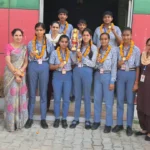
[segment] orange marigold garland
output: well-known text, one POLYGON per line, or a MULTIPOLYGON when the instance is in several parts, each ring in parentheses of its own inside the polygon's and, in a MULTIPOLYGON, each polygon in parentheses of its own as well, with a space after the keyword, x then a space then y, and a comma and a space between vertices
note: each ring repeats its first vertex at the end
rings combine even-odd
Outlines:
MULTIPOLYGON (((93 44, 92 40, 90 43, 90 44, 85 51, 83 55, 85 57, 90 53, 91 47, 93 44)), ((82 57, 76 59, 78 59, 78 62, 81 62, 82 57)))
MULTIPOLYGON (((111 27, 114 27, 114 24, 112 22, 111 24, 108 28, 107 33, 109 34, 111 31, 111 27)), ((103 23, 100 27, 100 33, 104 33, 104 29, 102 28, 104 28, 104 24, 103 23)))
POLYGON ((60 62, 64 62, 65 65, 68 61, 70 56, 70 52, 68 48, 66 50, 66 56, 65 60, 63 60, 60 52, 60 48, 59 46, 56 50, 57 52, 58 58, 60 62))
MULTIPOLYGON (((100 59, 99 63, 104 63, 104 61, 105 61, 107 57, 110 52, 111 48, 111 46, 109 45, 105 54, 103 58, 101 59, 100 59)), ((99 57, 99 56, 98 55, 98 57, 99 57)))
POLYGON ((131 40, 130 47, 128 54, 125 58, 123 48, 123 43, 119 46, 120 50, 120 55, 123 61, 125 61, 129 60, 133 52, 134 45, 134 41, 131 40))
MULTIPOLYGON (((62 33, 62 34, 66 34, 68 29, 69 24, 68 23, 66 20, 65 27, 65 28, 63 32, 62 33)), ((59 21, 58 21, 59 23, 61 22, 59 21)))
POLYGON ((41 59, 44 55, 46 48, 46 38, 44 39, 44 43, 43 44, 41 53, 38 55, 38 50, 36 50, 36 38, 37 40, 36 35, 32 41, 33 52, 34 50, 36 53, 36 57, 35 55, 36 59, 41 59))

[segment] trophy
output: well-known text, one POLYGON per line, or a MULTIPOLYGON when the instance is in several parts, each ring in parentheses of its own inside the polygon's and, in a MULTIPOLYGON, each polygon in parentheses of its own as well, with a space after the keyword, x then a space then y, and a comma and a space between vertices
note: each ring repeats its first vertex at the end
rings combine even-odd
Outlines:
POLYGON ((71 44, 72 48, 71 49, 72 51, 76 51, 77 50, 79 46, 78 33, 79 31, 75 28, 72 33, 71 44))

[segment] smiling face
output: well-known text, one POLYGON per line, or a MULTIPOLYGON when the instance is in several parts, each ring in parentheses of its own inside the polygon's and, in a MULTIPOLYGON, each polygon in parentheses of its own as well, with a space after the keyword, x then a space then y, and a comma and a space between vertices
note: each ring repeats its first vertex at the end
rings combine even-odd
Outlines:
POLYGON ((59 28, 60 28, 58 23, 53 23, 50 27, 50 28, 53 34, 54 33, 59 33, 59 28))
POLYGON ((103 22, 106 24, 110 24, 113 20, 113 17, 110 15, 105 15, 103 18, 103 22))
POLYGON ((40 38, 44 36, 45 32, 45 29, 44 29, 40 26, 36 28, 35 31, 36 36, 40 38))
POLYGON ((64 22, 65 21, 66 21, 68 17, 67 14, 63 13, 60 13, 58 16, 59 20, 64 22))
POLYGON ((87 25, 83 23, 79 23, 81 24, 78 24, 78 27, 81 32, 86 28, 87 28, 87 25))
POLYGON ((104 47, 108 46, 109 44, 110 39, 109 39, 108 35, 104 34, 100 37, 101 46, 104 47))
POLYGON ((83 42, 86 43, 87 43, 91 40, 91 36, 89 32, 88 31, 84 31, 84 32, 82 36, 83 42))
POLYGON ((122 35, 122 39, 124 43, 130 43, 130 42, 132 38, 132 36, 131 31, 127 30, 126 30, 124 31, 123 31, 122 35))
POLYGON ((63 38, 60 39, 59 44, 61 49, 66 49, 67 48, 69 43, 68 39, 63 37, 63 38))
POLYGON ((23 38, 23 36, 21 32, 22 31, 16 31, 13 36, 13 38, 14 42, 19 43, 21 43, 23 38))

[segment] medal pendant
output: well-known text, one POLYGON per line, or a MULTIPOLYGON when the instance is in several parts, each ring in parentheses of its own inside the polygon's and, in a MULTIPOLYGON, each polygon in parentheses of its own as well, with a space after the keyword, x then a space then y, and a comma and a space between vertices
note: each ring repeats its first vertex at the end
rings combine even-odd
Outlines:
POLYGON ((38 50, 34 51, 37 53, 38 53, 38 50))
POLYGON ((77 49, 77 52, 80 52, 80 49, 77 49))
POLYGON ((64 61, 65 66, 66 65, 66 61, 64 61))
POLYGON ((125 61, 126 61, 126 57, 123 57, 122 60, 125 61))
POLYGON ((110 26, 107 28, 111 29, 113 27, 110 26))

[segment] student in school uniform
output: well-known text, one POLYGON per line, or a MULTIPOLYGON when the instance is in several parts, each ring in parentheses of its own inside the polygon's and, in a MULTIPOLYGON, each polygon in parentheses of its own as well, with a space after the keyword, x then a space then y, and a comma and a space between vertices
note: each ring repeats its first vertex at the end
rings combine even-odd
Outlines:
POLYGON ((127 105, 127 128, 126 132, 127 136, 131 136, 133 134, 132 127, 134 112, 134 106, 135 92, 138 88, 139 75, 140 55, 140 49, 136 46, 135 45, 133 40, 132 39, 132 29, 128 27, 123 30, 122 35, 123 43, 119 46, 118 55, 118 63, 117 82, 117 125, 111 130, 116 133, 122 130, 123 130, 123 120, 124 104, 124 100, 126 95, 127 105))
MULTIPOLYGON (((82 19, 81 18, 78 22, 77 26, 78 28, 78 38, 79 42, 78 40, 79 47, 80 47, 82 39, 82 33, 85 28, 87 28, 87 24, 86 20, 82 19)), ((74 102, 75 99, 74 94, 74 85, 72 91, 72 92, 71 96, 72 95, 70 99, 72 103, 73 102, 74 102)), ((73 33, 71 36, 71 40, 73 35, 73 33)), ((70 46, 71 48, 71 44, 70 42, 70 46)))
POLYGON ((104 133, 109 133, 113 124, 113 111, 114 95, 114 91, 116 78, 117 68, 117 47, 112 48, 109 44, 110 36, 108 33, 102 33, 100 37, 101 46, 99 50, 97 60, 96 67, 96 71, 94 75, 94 122, 92 126, 92 130, 97 130, 100 125, 101 120, 102 106, 103 98, 104 98, 106 106, 106 124, 104 129, 104 133))
POLYGON ((86 28, 83 32, 82 35, 81 50, 76 52, 76 66, 73 71, 73 77, 75 92, 75 106, 74 121, 73 119, 71 126, 70 124, 70 128, 75 128, 79 123, 80 112, 82 95, 82 89, 84 94, 85 118, 85 128, 87 129, 91 129, 91 124, 90 120, 91 114, 91 101, 90 96, 92 83, 93 75, 93 68, 94 68, 96 64, 97 54, 98 51, 96 46, 92 44, 92 35, 91 30, 86 28))
MULTIPOLYGON (((56 21, 54 21, 50 26, 51 33, 47 34, 46 35, 47 40, 51 42, 53 42, 51 43, 55 46, 53 47, 56 47, 56 43, 57 43, 59 39, 62 34, 59 34, 60 24, 56 21)), ((52 97, 53 90, 52 85, 52 80, 53 72, 51 69, 50 73, 51 72, 49 75, 49 81, 48 85, 47 98, 48 98, 47 101, 47 111, 49 111, 50 105, 50 101, 52 97)))
POLYGON ((99 48, 101 45, 100 41, 99 38, 100 40, 100 35, 103 33, 108 33, 110 36, 110 43, 109 41, 110 46, 114 47, 115 45, 115 47, 120 45, 122 40, 121 37, 121 31, 119 27, 114 25, 113 22, 113 16, 112 12, 108 11, 106 11, 105 13, 104 11, 103 18, 103 24, 100 25, 102 26, 97 27, 94 34, 93 39, 93 43, 99 48))
POLYGON ((25 125, 25 128, 31 128, 31 127, 33 123, 33 116, 36 98, 36 89, 39 81, 40 98, 40 102, 41 118, 41 127, 45 129, 49 128, 46 122, 47 102, 47 92, 49 76, 49 61, 51 52, 54 50, 54 46, 53 45, 50 41, 46 40, 45 33, 45 29, 46 31, 45 25, 42 23, 37 23, 35 26, 35 36, 33 40, 29 42, 28 47, 29 60, 28 71, 28 78, 29 84, 28 82, 29 88, 29 117, 25 125))
POLYGON ((68 126, 67 121, 67 117, 69 108, 70 100, 70 96, 72 85, 72 53, 69 49, 68 47, 69 43, 69 39, 68 36, 64 35, 63 34, 60 38, 56 47, 56 50, 52 52, 50 59, 50 69, 53 70, 54 70, 52 84, 53 84, 54 96, 54 107, 55 121, 53 125, 56 128, 58 128, 60 123, 60 110, 61 98, 63 99, 62 112, 62 116, 61 123, 63 128, 67 128, 68 126))
MULTIPOLYGON (((68 11, 66 9, 62 8, 61 7, 58 11, 58 15, 59 21, 58 22, 60 23, 60 27, 59 32, 61 34, 67 35, 69 38, 70 40, 73 28, 73 26, 67 22, 68 15, 68 11)), ((51 34, 51 29, 50 32, 51 34)))

